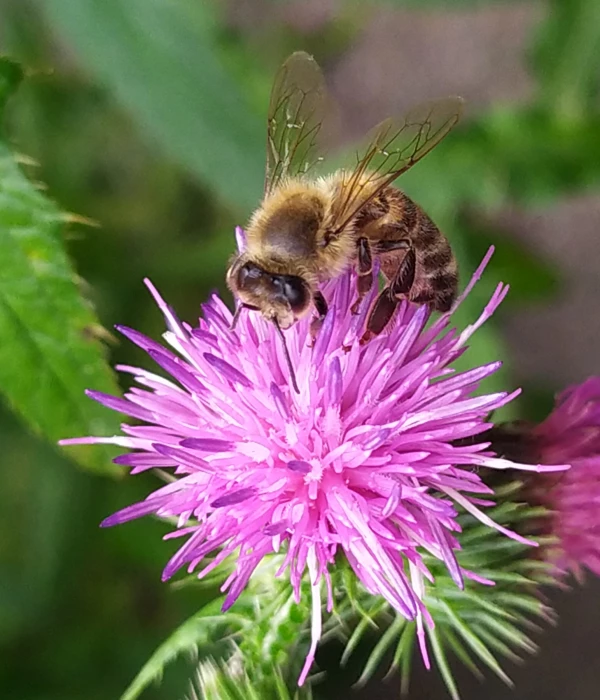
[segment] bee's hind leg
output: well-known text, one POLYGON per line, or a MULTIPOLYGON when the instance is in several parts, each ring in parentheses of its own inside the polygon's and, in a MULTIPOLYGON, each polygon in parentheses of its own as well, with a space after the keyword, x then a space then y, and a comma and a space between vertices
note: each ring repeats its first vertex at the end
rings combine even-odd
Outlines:
POLYGON ((320 291, 316 291, 313 296, 313 301, 317 314, 312 320, 310 326, 310 334, 313 342, 313 344, 322 325, 328 311, 328 305, 323 295, 320 291))
POLYGON ((373 270, 371 246, 367 237, 360 237, 357 242, 357 256, 358 260, 357 267, 357 298, 351 308, 351 314, 357 314, 363 299, 369 292, 373 284, 373 270))
POLYGON ((364 344, 384 330, 391 320, 399 302, 409 294, 413 286, 416 270, 416 257, 415 250, 411 247, 407 251, 394 277, 388 286, 378 296, 368 316, 365 332, 362 337, 360 343, 364 344))

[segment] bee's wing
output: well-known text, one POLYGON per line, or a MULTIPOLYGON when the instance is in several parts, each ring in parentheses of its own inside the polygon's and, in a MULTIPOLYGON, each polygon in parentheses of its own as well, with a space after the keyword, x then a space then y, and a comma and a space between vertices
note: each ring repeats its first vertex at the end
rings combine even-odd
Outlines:
POLYGON ((296 52, 289 57, 281 67, 275 79, 271 94, 267 128, 267 154, 265 188, 265 193, 271 192, 284 177, 304 174, 317 162, 321 160, 318 153, 317 140, 320 131, 325 109, 325 86, 322 73, 316 61, 305 52, 296 52))
POLYGON ((425 103, 414 108, 401 118, 389 118, 378 125, 367 135, 367 143, 360 155, 357 151, 355 165, 342 171, 343 182, 341 188, 342 196, 338 198, 334 206, 333 215, 335 231, 339 231, 382 189, 389 185, 433 149, 451 130, 458 122, 465 102, 459 97, 449 97, 444 99, 425 103))

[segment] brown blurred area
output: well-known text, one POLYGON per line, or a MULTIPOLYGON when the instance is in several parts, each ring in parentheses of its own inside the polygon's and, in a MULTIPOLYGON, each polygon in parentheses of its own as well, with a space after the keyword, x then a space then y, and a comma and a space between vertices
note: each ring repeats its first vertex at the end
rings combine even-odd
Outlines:
MULTIPOLYGON (((470 113, 495 102, 529 101, 535 87, 527 70, 527 46, 544 12, 542 4, 511 2, 481 8, 452 10, 379 8, 371 15, 365 12, 365 24, 341 59, 330 65, 328 78, 339 107, 340 141, 355 138, 386 115, 397 113, 422 100, 455 93, 466 97, 470 113), (398 85, 389 83, 389 65, 401 66, 402 78, 398 85)), ((503 328, 513 358, 516 375, 552 386, 563 386, 599 372, 600 344, 600 318, 590 312, 590 304, 597 305, 600 294, 600 197, 580 194, 543 208, 524 211, 513 208, 496 212, 493 218, 504 229, 561 271, 564 285, 559 299, 550 304, 520 307, 505 319, 503 328)), ((519 665, 506 665, 516 686, 511 690, 487 672, 483 685, 456 661, 454 667, 462 700, 505 700, 595 700, 600 694, 600 652, 597 639, 600 628, 600 581, 592 580, 569 594, 552 594, 560 618, 557 626, 534 635, 540 646, 539 653, 519 665)), ((275 19, 297 24, 298 29, 314 29, 340 11, 343 2, 311 0, 300 3, 283 3, 275 19)), ((449 697, 437 671, 427 672, 417 660, 409 694, 411 700, 449 697)), ((231 16, 249 31, 268 20, 274 4, 237 2, 231 16)), ((399 680, 395 677, 379 684, 374 682, 351 695, 362 700, 383 700, 400 697, 399 680)))

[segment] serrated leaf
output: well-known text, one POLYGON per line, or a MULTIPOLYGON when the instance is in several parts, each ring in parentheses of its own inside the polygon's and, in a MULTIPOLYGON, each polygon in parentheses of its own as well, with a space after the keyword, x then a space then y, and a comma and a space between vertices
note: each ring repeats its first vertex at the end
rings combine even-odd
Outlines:
POLYGON ((178 162, 212 186, 222 199, 250 209, 259 201, 264 175, 265 137, 263 123, 246 103, 236 82, 227 72, 216 49, 215 28, 210 5, 187 0, 171 3, 160 0, 48 0, 41 5, 50 23, 75 51, 90 72, 104 82, 152 140, 178 162))
POLYGON ((223 641, 223 635, 218 633, 219 629, 227 629, 231 626, 243 627, 248 622, 244 617, 230 613, 226 614, 219 612, 224 599, 220 598, 212 601, 184 623, 164 642, 159 646, 137 675, 121 697, 121 700, 133 700, 139 696, 143 690, 153 682, 160 679, 166 666, 186 651, 196 651, 200 646, 215 647, 218 641, 223 641))
MULTIPOLYGON (((66 217, 52 201, 34 187, 21 171, 5 142, 0 139, 0 390, 12 408, 24 418, 32 428, 53 442, 65 437, 93 434, 112 434, 118 430, 118 418, 85 397, 84 390, 91 387, 110 393, 118 392, 118 386, 106 361, 104 350, 93 331, 98 325, 98 320, 89 305, 82 298, 63 244, 66 217)), ((99 472, 121 473, 110 459, 112 452, 107 449, 90 451, 75 449, 69 452, 81 465, 99 472)), ((0 104, 19 79, 19 71, 11 61, 0 59, 0 86, 4 86, 0 104)))
POLYGON ((295 698, 308 700, 312 697, 309 683, 297 691, 297 680, 308 643, 306 632, 310 625, 310 586, 304 583, 301 603, 296 603, 289 580, 275 578, 274 574, 281 567, 282 555, 272 555, 263 560, 236 601, 234 611, 221 612, 223 597, 212 601, 182 625, 157 649, 125 692, 120 700, 134 700, 153 681, 160 679, 165 667, 184 652, 197 653, 200 659, 196 681, 192 683, 192 693, 197 685, 203 700, 288 700, 293 692, 295 698))

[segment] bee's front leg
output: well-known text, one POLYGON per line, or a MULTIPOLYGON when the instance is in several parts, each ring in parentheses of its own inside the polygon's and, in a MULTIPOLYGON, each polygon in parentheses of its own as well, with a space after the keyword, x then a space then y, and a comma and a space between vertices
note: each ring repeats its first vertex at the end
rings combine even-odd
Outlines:
POLYGON ((406 253, 394 277, 390 283, 380 294, 374 304, 367 319, 366 330, 360 341, 363 345, 384 330, 391 320, 400 300, 407 297, 413 287, 416 271, 416 252, 411 246, 406 253))
POLYGON ((322 325, 328 310, 328 305, 323 295, 320 291, 316 291, 313 296, 313 301, 317 314, 312 320, 310 326, 310 332, 313 344, 322 325))
POLYGON ((357 281, 357 298, 351 308, 351 314, 357 314, 359 310, 361 302, 371 289, 373 282, 373 271, 371 246, 369 240, 365 237, 360 237, 357 242, 357 270, 358 274, 357 281))

